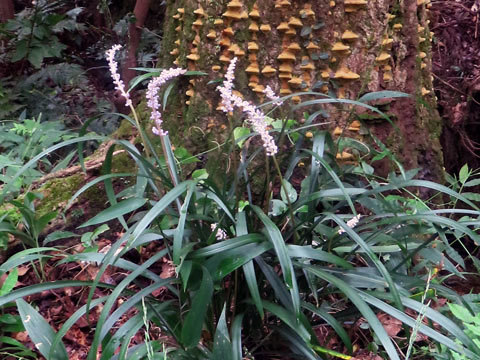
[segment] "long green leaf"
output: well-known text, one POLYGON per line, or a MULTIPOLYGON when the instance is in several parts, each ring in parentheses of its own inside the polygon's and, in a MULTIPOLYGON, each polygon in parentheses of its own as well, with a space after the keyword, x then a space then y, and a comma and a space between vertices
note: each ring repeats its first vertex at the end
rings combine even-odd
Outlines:
POLYGON ((314 307, 311 303, 303 303, 301 306, 320 317, 330 325, 346 346, 347 350, 351 353, 353 352, 353 346, 349 336, 345 329, 342 326, 333 316, 323 309, 314 307))
MULTIPOLYGON (((419 332, 444 345, 451 349, 460 353, 465 353, 471 360, 480 359, 479 350, 471 340, 452 322, 453 326, 447 326, 445 330, 449 331, 452 335, 461 335, 462 341, 466 340, 469 345, 476 349, 476 353, 464 348, 452 340, 429 327, 423 324, 418 324, 415 319, 411 318, 403 312, 378 299, 373 296, 361 291, 358 291, 359 296, 369 303, 409 326, 413 328, 417 326, 419 332)), ((423 304, 419 303, 420 307, 415 306, 415 310, 419 311, 429 311, 429 318, 436 322, 436 318, 441 320, 445 317, 439 313, 429 308, 423 308, 423 304)), ((405 305, 410 307, 405 298, 405 305)))
POLYGON ((252 209, 265 226, 269 239, 273 245, 281 266, 285 282, 291 293, 293 309, 297 315, 300 311, 300 298, 296 283, 296 279, 294 275, 292 262, 289 256, 287 247, 280 231, 277 227, 263 212, 260 208, 254 205, 250 205, 252 209))
POLYGON ((236 270, 255 258, 270 250, 272 247, 271 243, 265 241, 261 243, 248 244, 225 251, 209 258, 204 264, 204 265, 212 274, 214 281, 219 281, 232 272, 236 270))
POLYGON ((362 248, 375 265, 379 271, 383 276, 386 282, 388 283, 390 292, 392 293, 394 300, 397 306, 401 310, 403 310, 403 306, 396 286, 392 279, 390 274, 383 264, 372 250, 368 244, 354 231, 343 222, 344 221, 334 214, 327 215, 336 222, 349 236, 352 239, 362 248))
POLYGON ((367 102, 382 99, 389 98, 410 97, 412 95, 401 92, 384 90, 386 91, 381 91, 368 93, 362 96, 357 100, 360 102, 367 102))
POLYGON ((350 299, 364 317, 377 336, 391 360, 400 360, 396 349, 387 333, 373 311, 371 309, 359 295, 358 290, 353 288, 340 279, 317 268, 310 266, 305 266, 306 269, 314 275, 334 285, 346 296, 350 299))
POLYGON ((132 233, 128 230, 121 238, 114 243, 109 251, 106 255, 103 263, 99 270, 97 275, 90 289, 87 300, 87 313, 88 311, 89 304, 93 296, 96 286, 100 281, 100 279, 108 266, 113 265, 116 257, 116 251, 126 242, 130 245, 125 247, 124 251, 127 251, 136 241, 155 218, 161 213, 174 201, 183 193, 192 181, 184 181, 166 194, 150 209, 136 226, 132 233))
POLYGON ((218 318, 217 326, 214 337, 214 343, 212 353, 212 360, 233 360, 233 353, 232 344, 230 340, 226 319, 226 304, 225 304, 222 312, 219 319, 218 318))
POLYGON ((147 199, 130 198, 123 201, 117 203, 104 210, 89 220, 78 227, 79 228, 98 224, 107 222, 111 220, 122 216, 126 214, 134 211, 140 208, 146 203, 147 199))
POLYGON ((225 251, 237 248, 244 245, 254 243, 258 243, 265 240, 264 236, 257 234, 247 234, 230 239, 219 242, 205 247, 191 253, 190 258, 194 259, 207 257, 224 252, 225 251))
MULTIPOLYGON (((60 288, 73 287, 89 287, 94 283, 90 281, 62 280, 57 280, 57 281, 38 284, 33 285, 14 290, 8 294, 4 296, 0 297, 0 307, 8 303, 24 297, 44 291, 56 289, 60 288)), ((113 288, 113 286, 106 284, 99 283, 103 287, 113 288)))
MULTIPOLYGON (((243 270, 248 287, 253 301, 262 319, 264 318, 264 314, 263 307, 259 290, 259 286, 257 280, 254 267, 253 260, 251 260, 244 265, 243 266, 243 270)), ((237 236, 248 235, 248 228, 246 220, 246 213, 242 211, 237 214, 236 230, 237 236)), ((232 333, 232 341, 236 341, 235 340, 232 333)), ((234 349, 235 352, 235 346, 234 349)))
MULTIPOLYGON (((105 322, 102 329, 100 338, 104 339, 105 337, 119 319, 129 310, 133 307, 142 302, 142 298, 149 296, 152 292, 171 283, 173 281, 170 279, 162 279, 162 280, 152 284, 142 289, 130 297, 119 306, 109 317, 105 322)), ((170 301, 164 301, 161 305, 165 306, 169 305, 170 301)))
POLYGON ((16 284, 18 280, 18 268, 14 268, 14 269, 10 271, 9 275, 6 278, 3 283, 0 287, 0 297, 5 295, 11 292, 16 285, 16 284))
POLYGON ((243 314, 238 314, 235 318, 231 327, 232 341, 232 350, 233 360, 243 360, 242 339, 241 333, 242 327, 243 314))
POLYGON ((185 200, 180 210, 180 215, 177 227, 175 232, 173 244, 173 261, 175 265, 180 265, 180 255, 182 248, 183 239, 185 230, 185 226, 186 218, 188 213, 188 209, 192 195, 194 191, 195 186, 194 182, 188 186, 186 195, 185 200))
POLYGON ((11 256, 7 261, 0 265, 0 273, 6 272, 21 264, 45 257, 51 257, 48 255, 37 255, 36 253, 51 251, 58 251, 58 249, 53 247, 40 247, 38 248, 26 249, 19 252, 11 256))
POLYGON ((340 266, 347 269, 351 269, 354 267, 350 263, 343 259, 335 255, 320 249, 314 249, 310 246, 307 246, 287 245, 289 256, 293 258, 311 259, 321 261, 340 266))
POLYGON ((297 333, 306 343, 310 343, 311 339, 311 335, 310 334, 301 323, 297 321, 295 316, 287 309, 276 304, 266 301, 261 301, 265 309, 270 312, 276 316, 285 324, 297 332, 297 333))
POLYGON ((143 313, 140 313, 130 318, 119 328, 108 342, 102 349, 102 356, 100 360, 124 359, 128 348, 129 341, 144 325, 143 313), (121 344, 121 348, 117 355, 114 355, 117 349, 121 344))
POLYGON ((77 198, 83 193, 91 187, 98 183, 102 182, 106 179, 108 178, 125 177, 129 177, 134 175, 130 173, 114 173, 112 174, 108 174, 100 176, 94 179, 83 186, 78 190, 75 193, 70 199, 65 207, 65 211, 70 208, 70 207, 77 198))
POLYGON ((184 321, 181 333, 181 340, 184 346, 188 348, 191 348, 197 345, 201 337, 201 332, 203 327, 205 315, 208 307, 212 300, 213 290, 213 282, 208 270, 202 267, 202 280, 199 289, 193 298, 192 305, 184 321))
POLYGON ((28 334, 35 346, 40 352, 41 354, 49 359, 56 360, 64 360, 68 359, 68 353, 63 343, 60 343, 53 351, 53 355, 49 357, 50 348, 55 336, 55 333, 44 318, 30 305, 22 299, 18 299, 16 302, 19 313, 26 330, 27 330, 28 334))
POLYGON ((308 153, 321 163, 322 165, 327 171, 330 176, 342 191, 345 197, 345 199, 349 205, 351 209, 353 214, 356 215, 356 210, 351 199, 339 177, 326 161, 318 154, 313 152, 309 150, 303 150, 308 153))
MULTIPOLYGON (((116 144, 112 144, 108 149, 105 156, 102 167, 102 173, 108 174, 112 173, 112 168, 113 154, 116 144)), ((104 181, 104 190, 111 207, 115 206, 117 203, 117 201, 113 187, 113 183, 111 178, 106 178, 104 181)), ((122 214, 116 217, 125 230, 127 230, 128 226, 123 216, 125 214, 122 214)))
POLYGON ((97 352, 98 347, 104 336, 103 331, 104 330, 103 326, 111 309, 114 305, 120 295, 126 287, 130 285, 133 280, 143 273, 146 269, 165 255, 167 250, 166 249, 157 253, 151 257, 140 266, 136 270, 131 273, 117 285, 115 287, 114 291, 110 295, 104 306, 97 322, 96 329, 94 336, 87 359, 90 360, 95 360, 97 352))

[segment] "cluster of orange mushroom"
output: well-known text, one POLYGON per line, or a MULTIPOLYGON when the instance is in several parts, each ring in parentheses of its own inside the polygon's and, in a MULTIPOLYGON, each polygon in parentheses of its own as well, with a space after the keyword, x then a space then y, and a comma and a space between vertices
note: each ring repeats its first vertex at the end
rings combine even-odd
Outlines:
MULTIPOLYGON (((418 38, 419 44, 423 44, 428 38, 430 42, 433 40, 433 33, 423 26, 419 24, 418 27, 418 38)), ((418 55, 420 62, 421 69, 425 69, 427 66, 427 55, 424 51, 420 51, 418 55)), ((428 13, 429 9, 431 6, 431 0, 417 0, 417 4, 419 7, 419 11, 424 5, 428 13)), ((425 96, 431 94, 431 91, 422 86, 421 92, 422 96, 425 96)), ((431 20, 426 20, 426 25, 428 26, 431 20)))
MULTIPOLYGON (((282 39, 282 52, 277 56, 277 60, 280 62, 279 71, 279 76, 281 84, 280 93, 282 95, 288 95, 292 93, 291 87, 295 89, 300 87, 302 83, 302 79, 293 75, 293 69, 297 59, 297 55, 301 49, 300 45, 291 39, 296 36, 297 30, 303 26, 302 21, 298 18, 293 16, 288 19, 288 21, 282 22, 277 26, 277 30, 283 34, 282 39)), ((299 98, 294 98, 293 101, 299 101, 299 98)))
MULTIPOLYGON (((172 16, 174 19, 179 21, 179 23, 175 29, 176 33, 181 33, 183 29, 184 14, 185 12, 184 8, 178 8, 176 14, 172 16)), ((173 63, 178 66, 179 66, 179 60, 178 56, 180 52, 179 48, 181 43, 180 39, 178 36, 175 42, 174 42, 176 46, 170 53, 172 56, 176 56, 176 58, 173 63)))
POLYGON ((222 14, 224 20, 220 19, 215 20, 214 24, 217 25, 225 25, 224 26, 219 44, 222 50, 219 60, 223 63, 228 64, 233 57, 241 57, 245 55, 245 51, 232 41, 234 37, 234 31, 232 27, 234 21, 242 20, 248 18, 248 14, 243 8, 243 3, 238 0, 232 0, 227 5, 227 11, 222 14))
POLYGON ((265 89, 263 85, 259 84, 260 79, 259 78, 260 71, 258 61, 258 53, 259 49, 257 33, 260 31, 268 32, 271 26, 262 24, 259 28, 258 21, 261 18, 257 4, 254 4, 252 9, 248 15, 251 20, 248 30, 250 34, 250 40, 247 45, 248 53, 248 59, 249 63, 245 71, 249 76, 249 81, 248 85, 252 90, 254 92, 262 97, 265 89))

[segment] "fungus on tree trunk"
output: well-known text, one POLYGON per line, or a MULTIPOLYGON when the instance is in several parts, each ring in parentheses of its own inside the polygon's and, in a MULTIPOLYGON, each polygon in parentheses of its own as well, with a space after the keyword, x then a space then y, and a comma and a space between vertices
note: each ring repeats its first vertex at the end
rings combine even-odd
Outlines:
MULTIPOLYGON (((409 168, 425 168, 418 176, 425 179, 442 180, 442 159, 439 141, 441 122, 435 108, 435 96, 432 90, 430 53, 432 36, 428 28, 427 16, 429 1, 406 0, 402 2, 394 0, 375 1, 355 0, 321 1, 284 0, 268 1, 250 0, 223 2, 210 2, 198 0, 167 0, 163 48, 158 60, 166 68, 174 64, 181 67, 206 72, 206 76, 179 83, 175 99, 171 99, 178 110, 166 116, 165 125, 170 132, 173 143, 182 144, 194 152, 209 150, 225 140, 229 123, 222 112, 216 112, 220 100, 215 91, 215 80, 223 76, 230 61, 235 56, 239 58, 235 87, 249 100, 259 103, 264 97, 263 89, 268 85, 278 94, 287 95, 300 91, 320 91, 333 96, 355 100, 368 92, 389 90, 405 92, 413 96, 401 99, 380 99, 370 104, 378 106, 391 117, 394 126, 366 109, 346 107, 347 111, 338 111, 339 104, 325 107, 331 123, 328 127, 334 137, 346 135, 362 140, 367 140, 364 134, 369 131, 383 141, 409 168), (362 123, 363 132, 356 127, 350 125, 362 123)), ((377 167, 384 176, 392 169, 387 162, 378 162, 377 167)), ((292 97, 294 102, 309 100, 312 96, 292 97)), ((212 166, 218 166, 218 160, 211 158, 212 166)), ((321 107, 307 109, 312 113, 321 107)))

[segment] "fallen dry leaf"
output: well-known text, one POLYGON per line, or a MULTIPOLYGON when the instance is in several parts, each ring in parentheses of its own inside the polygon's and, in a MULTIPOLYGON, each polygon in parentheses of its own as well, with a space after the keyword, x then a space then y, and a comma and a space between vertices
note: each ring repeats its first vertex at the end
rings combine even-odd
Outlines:
POLYGON ((385 329, 387 333, 390 337, 394 337, 395 336, 402 330, 402 322, 399 320, 385 313, 378 313, 377 317, 385 329))

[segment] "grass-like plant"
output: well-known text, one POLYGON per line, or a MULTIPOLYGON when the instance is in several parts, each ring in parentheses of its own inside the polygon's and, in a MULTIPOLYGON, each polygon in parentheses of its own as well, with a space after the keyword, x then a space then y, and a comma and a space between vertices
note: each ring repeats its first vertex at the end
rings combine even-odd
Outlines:
MULTIPOLYGON (((231 65, 224 84, 220 86, 223 105, 232 124, 238 124, 238 108, 245 114, 254 131, 235 136, 235 125, 230 128, 230 141, 224 148, 229 157, 239 157, 238 166, 222 179, 210 179, 206 170, 187 180, 172 149, 167 133, 162 128, 157 88, 174 75, 190 75, 178 69, 164 72, 150 82, 148 98, 156 133, 161 138, 163 154, 159 154, 140 125, 132 104, 134 118, 126 117, 142 135, 145 155, 127 141, 115 140, 115 146, 123 148, 138 166, 137 174, 116 174, 111 172, 113 145, 107 153, 103 175, 80 188, 69 203, 100 181, 104 183, 110 206, 83 225, 97 225, 118 218, 125 231, 107 253, 89 252, 66 256, 59 263, 83 261, 101 264, 96 278, 90 282, 74 280, 46 282, 13 290, 0 297, 0 307, 15 302, 26 329, 40 352, 48 359, 68 359, 62 337, 85 314, 97 306, 102 306, 87 359, 243 359, 246 354, 301 359, 352 358, 354 347, 346 327, 362 318, 370 330, 379 354, 388 359, 400 359, 399 350, 411 346, 410 336, 421 333, 445 347, 474 359, 480 359, 480 348, 457 324, 438 311, 424 305, 435 295, 459 302, 455 294, 443 285, 440 274, 431 279, 425 269, 435 268, 463 276, 444 253, 455 254, 448 242, 449 237, 480 239, 472 227, 480 213, 475 204, 457 192, 436 183, 414 179, 416 172, 404 170, 397 162, 399 174, 391 173, 388 179, 378 179, 369 164, 372 154, 378 158, 392 155, 384 148, 381 154, 353 139, 334 140, 327 131, 313 129, 320 112, 312 112, 300 128, 280 127, 278 131, 269 131, 262 111, 288 99, 279 99, 270 94, 271 101, 259 108, 232 95, 234 69, 231 65), (63 287, 85 287, 89 289, 88 300, 55 333, 37 311, 21 298, 41 291, 63 287), (455 198, 472 209, 435 209, 414 195, 420 186, 455 198), (395 345, 377 316, 380 311, 402 321, 404 340, 395 345), (123 258, 130 249, 144 247, 151 243, 160 243, 163 248, 139 265, 123 258), (151 323, 157 325, 170 339, 167 343, 146 334, 144 343, 129 347, 129 340, 142 329, 148 329, 151 323), (110 265, 122 269, 128 273, 115 287, 99 281, 110 265), (326 325, 344 344, 335 350, 328 348, 328 340, 317 337, 315 328, 326 325), (358 161, 349 165, 337 162, 336 155, 345 146, 355 146, 359 153, 358 161), (148 269, 162 259, 168 259, 177 275, 166 279, 148 269), (134 185, 120 195, 114 192, 112 180, 126 176, 135 177, 134 185), (297 138, 289 156, 281 155, 278 146, 282 137, 294 134, 297 138), (256 135, 260 135, 265 151, 261 147, 237 150, 239 144, 256 142, 256 135), (299 163, 305 164, 300 187, 291 185, 299 163), (259 191, 251 185, 252 175, 265 180, 265 188, 259 191), (112 289, 107 297, 93 297, 97 287, 112 289), (116 323, 134 307, 137 313, 115 328, 116 323), (164 287, 168 294, 159 299, 151 294, 164 287), (251 169, 259 166, 265 167, 253 175, 251 169), (452 214, 462 214, 461 220, 455 220, 452 214)), ((313 92, 305 94, 311 99, 295 106, 305 111, 320 104, 352 104, 379 112, 367 103, 378 98, 404 96, 395 92, 369 93, 357 101, 337 99, 313 92)), ((45 257, 46 248, 36 248, 17 254, 0 266, 0 274, 13 271, 18 265, 45 257)), ((22 167, 13 178, 18 178, 41 158, 60 147, 104 137, 83 136, 49 148, 22 167)), ((123 89, 123 84, 115 77, 118 88, 123 89)))

